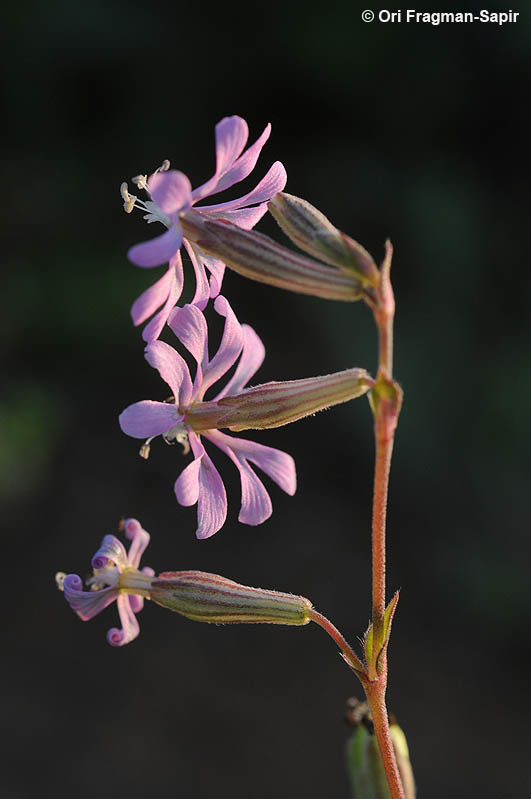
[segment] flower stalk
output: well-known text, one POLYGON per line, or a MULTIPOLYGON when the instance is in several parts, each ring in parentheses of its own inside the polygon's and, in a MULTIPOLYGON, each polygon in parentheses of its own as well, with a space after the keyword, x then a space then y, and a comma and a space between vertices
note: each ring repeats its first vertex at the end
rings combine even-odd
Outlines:
POLYGON ((389 477, 395 431, 402 402, 402 389, 392 378, 393 354, 393 327, 395 307, 394 298, 390 277, 392 246, 389 240, 386 244, 386 255, 381 268, 379 285, 371 304, 378 332, 379 346, 379 359, 376 383, 369 396, 374 419, 375 455, 372 525, 372 601, 371 650, 368 654, 368 678, 362 681, 374 722, 374 729, 392 799, 404 799, 404 793, 391 739, 385 699, 388 675, 387 662, 387 649, 390 621, 386 625, 386 523, 389 477))

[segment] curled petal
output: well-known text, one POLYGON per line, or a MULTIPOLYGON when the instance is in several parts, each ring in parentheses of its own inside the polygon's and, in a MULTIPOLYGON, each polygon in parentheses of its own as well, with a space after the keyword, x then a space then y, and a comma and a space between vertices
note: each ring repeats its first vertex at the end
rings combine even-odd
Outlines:
POLYGON ((150 539, 150 535, 145 531, 137 520, 132 518, 124 520, 124 531, 127 538, 132 542, 127 555, 127 565, 131 566, 138 569, 142 555, 149 544, 150 539))
POLYGON ((156 341, 147 345, 145 352, 145 356, 148 363, 159 371, 160 376, 169 386, 175 398, 176 405, 187 404, 191 395, 192 387, 190 375, 187 364, 179 354, 169 345, 161 341, 156 341))
POLYGON ((83 621, 89 620, 97 615, 117 598, 118 594, 118 589, 114 587, 110 587, 95 591, 84 591, 81 578, 77 575, 73 574, 68 574, 64 580, 63 587, 65 597, 69 605, 83 621))
POLYGON ((131 405, 122 412, 119 417, 119 424, 124 433, 134 438, 143 439, 162 434, 173 427, 180 418, 174 403, 164 403, 148 400, 144 400, 131 405))
POLYGON ((264 177, 252 191, 242 197, 226 202, 213 205, 204 206, 199 209, 202 213, 208 212, 210 214, 216 211, 227 211, 265 202, 269 200, 277 193, 283 190, 287 181, 287 175, 284 167, 281 162, 277 161, 272 166, 264 177))
POLYGON ((120 540, 112 535, 106 535, 103 539, 100 547, 92 558, 91 564, 93 569, 102 569, 111 560, 121 571, 128 563, 128 556, 124 547, 120 540))
POLYGON ((156 172, 149 178, 148 185, 148 189, 152 198, 165 214, 171 215, 190 207, 192 202, 191 191, 191 185, 188 177, 181 172, 176 170, 171 170, 166 172, 156 172))
POLYGON ((128 594, 120 594, 117 599, 117 603, 122 629, 112 628, 107 632, 107 642, 113 646, 122 646, 128 643, 138 636, 139 632, 139 625, 130 603, 128 594))
POLYGON ((215 300, 214 307, 217 313, 225 317, 225 325, 221 343, 216 353, 203 372, 203 382, 201 392, 196 399, 202 399, 207 389, 229 370, 236 360, 241 351, 243 344, 243 335, 241 326, 227 300, 220 295, 215 300))
POLYGON ((242 325, 243 345, 241 356, 238 365, 232 378, 215 398, 217 400, 223 397, 240 391, 246 386, 247 382, 251 379, 262 364, 265 357, 265 348, 261 340, 252 327, 247 324, 242 325))
POLYGON ((127 253, 129 259, 138 266, 148 268, 161 265, 169 261, 176 253, 179 249, 182 243, 183 236, 182 227, 178 221, 172 227, 161 235, 153 239, 133 246, 127 253))

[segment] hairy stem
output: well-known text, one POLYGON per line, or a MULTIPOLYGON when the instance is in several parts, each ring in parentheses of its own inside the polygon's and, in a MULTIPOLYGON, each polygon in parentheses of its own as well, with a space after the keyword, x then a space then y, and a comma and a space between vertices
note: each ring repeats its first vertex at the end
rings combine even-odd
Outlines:
POLYGON ((404 799, 403 789, 390 736, 388 716, 385 700, 388 673, 387 664, 387 644, 384 626, 386 603, 386 523, 389 477, 395 430, 401 405, 402 391, 392 378, 393 356, 393 328, 395 305, 390 276, 392 245, 387 241, 385 258, 381 268, 381 278, 375 300, 370 302, 378 330, 379 354, 378 372, 371 403, 374 417, 375 449, 375 466, 373 496, 372 536, 372 652, 368 660, 368 680, 362 680, 372 714, 375 733, 392 799, 404 799))
POLYGON ((334 625, 328 619, 313 608, 309 612, 310 619, 319 625, 329 634, 339 647, 345 659, 359 675, 366 675, 366 671, 365 667, 352 648, 348 643, 344 637, 334 625))

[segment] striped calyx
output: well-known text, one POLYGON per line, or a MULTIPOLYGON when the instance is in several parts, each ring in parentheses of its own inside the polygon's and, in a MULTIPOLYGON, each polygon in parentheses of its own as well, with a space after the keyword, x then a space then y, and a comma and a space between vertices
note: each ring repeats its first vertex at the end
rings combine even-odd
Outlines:
POLYGON ((379 271, 372 257, 362 245, 335 227, 325 215, 305 200, 281 191, 268 202, 268 209, 286 235, 301 249, 315 257, 354 275, 364 283, 376 288, 379 283, 379 271))
POLYGON ((197 571, 162 572, 151 584, 150 594, 153 601, 194 621, 217 623, 264 623, 305 626, 310 620, 311 601, 303 597, 275 591, 248 587, 218 575, 197 571))
POLYGON ((290 381, 272 382, 250 388, 238 394, 224 397, 214 402, 198 403, 190 407, 186 414, 186 422, 196 431, 213 428, 227 428, 233 431, 239 431, 247 429, 268 429, 285 425, 335 405, 364 395, 375 383, 364 369, 353 368, 329 375, 290 381))
POLYGON ((235 271, 248 278, 291 291, 341 301, 355 301, 363 296, 363 284, 352 272, 343 271, 297 253, 276 243, 273 239, 254 231, 247 231, 228 221, 220 219, 204 219, 198 212, 191 210, 181 220, 186 237, 193 241, 207 254, 218 258, 235 271))

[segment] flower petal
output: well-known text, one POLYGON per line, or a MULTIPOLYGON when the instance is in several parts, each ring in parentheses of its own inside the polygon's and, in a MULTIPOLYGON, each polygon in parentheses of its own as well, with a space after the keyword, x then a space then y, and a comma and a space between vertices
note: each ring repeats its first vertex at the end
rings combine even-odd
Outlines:
POLYGON ((171 388, 177 406, 188 404, 192 391, 192 387, 190 375, 187 364, 181 356, 169 345, 161 341, 155 341, 147 345, 145 352, 145 356, 150 365, 157 369, 161 377, 171 388))
POLYGON ((170 314, 181 295, 183 284, 183 275, 182 258, 179 250, 176 255, 170 260, 170 267, 171 277, 169 284, 168 296, 163 307, 152 319, 144 329, 142 335, 143 339, 148 343, 157 340, 168 319, 170 314))
POLYGON ((113 535, 105 535, 99 548, 91 560, 92 569, 100 569, 104 568, 108 561, 112 561, 122 571, 128 564, 128 557, 125 549, 121 541, 113 535))
POLYGON ((271 125, 268 123, 262 134, 233 164, 230 168, 219 181, 216 187, 216 193, 222 191, 243 180, 251 173, 255 166, 261 151, 271 132, 271 125))
POLYGON ((150 176, 148 183, 148 190, 152 198, 164 213, 170 215, 189 208, 192 202, 190 181, 184 173, 176 170, 171 170, 166 172, 159 171, 150 176))
POLYGON ((125 519, 123 525, 125 536, 132 542, 127 555, 127 565, 131 566, 138 570, 142 555, 149 544, 150 536, 142 527, 140 523, 135 519, 125 519))
POLYGON ((210 297, 210 287, 207 278, 204 266, 201 260, 193 247, 185 239, 184 243, 190 258, 194 270, 196 281, 196 290, 191 304, 198 307, 200 310, 204 310, 210 297))
MULTIPOLYGON (((206 436, 222 450, 235 464, 239 470, 241 483, 241 507, 238 519, 242 523, 255 526, 264 522, 272 513, 272 505, 270 497, 264 485, 249 465, 245 457, 240 453, 235 451, 218 437, 209 435, 206 436)), ((227 435, 226 439, 230 439, 227 435)))
POLYGON ((162 434, 173 427, 180 418, 175 404, 144 400, 128 406, 119 416, 119 424, 124 433, 134 438, 143 439, 162 434))
POLYGON ((110 587, 95 591, 84 591, 81 578, 77 575, 73 574, 69 574, 64 578, 63 588, 65 597, 70 606, 84 622, 89 620, 98 614, 116 599, 119 593, 117 588, 110 587))
POLYGON ((232 449, 234 453, 245 458, 257 466, 288 494, 293 495, 296 490, 296 472, 294 460, 289 454, 277 449, 249 440, 229 436, 219 431, 209 431, 208 438, 218 446, 223 445, 232 449))
POLYGON ((240 117, 235 115, 230 117, 226 117, 217 123, 215 130, 216 142, 216 175, 224 174, 230 168, 241 153, 248 139, 248 127, 246 121, 240 117))
POLYGON ((203 368, 208 364, 208 337, 207 324, 203 313, 195 305, 188 305, 174 309, 169 319, 169 325, 175 334, 196 360, 197 366, 192 393, 192 399, 201 390, 203 375, 203 368))
POLYGON ((197 245, 194 249, 196 256, 200 259, 202 264, 210 271, 210 297, 213 298, 217 297, 221 289, 224 273, 226 268, 224 263, 218 259, 211 256, 206 255, 197 245))
POLYGON ((170 291, 173 277, 172 272, 174 271, 171 266, 164 275, 145 291, 134 301, 130 312, 134 325, 137 326, 141 324, 155 312, 166 300, 170 291))
POLYGON ((223 389, 214 399, 217 400, 228 395, 238 393, 246 386, 247 382, 251 379, 262 364, 265 356, 265 348, 261 340, 252 327, 247 324, 242 325, 243 342, 243 346, 240 360, 233 376, 223 389))
POLYGON ((139 625, 130 603, 128 594, 120 594, 117 599, 117 603, 122 629, 112 628, 107 632, 107 639, 108 643, 114 646, 122 646, 128 643, 138 636, 139 632, 139 625))
POLYGON ((161 265, 167 262, 174 256, 181 246, 183 237, 182 228, 179 221, 175 223, 172 227, 161 235, 148 241, 135 245, 129 249, 127 256, 132 262, 138 266, 148 268, 161 265))
POLYGON ((242 349, 243 343, 243 334, 240 324, 226 299, 221 295, 216 298, 214 305, 215 311, 226 319, 221 343, 216 353, 203 372, 203 384, 197 399, 202 399, 207 389, 229 370, 236 360, 242 349))
POLYGON ((174 489, 177 500, 181 505, 186 507, 194 505, 198 501, 199 493, 199 472, 201 465, 201 457, 197 457, 190 463, 186 467, 181 473, 175 482, 174 489))
POLYGON ((196 532, 197 538, 202 539, 212 536, 223 526, 227 513, 227 501, 225 488, 219 473, 206 452, 198 436, 190 431, 189 439, 195 459, 182 473, 175 484, 175 490, 178 501, 182 504, 191 505, 196 499, 198 503, 198 526, 196 532))
POLYGON ((217 211, 227 211, 241 208, 245 206, 261 203, 269 200, 277 193, 283 190, 287 181, 287 175, 285 169, 281 163, 277 161, 272 166, 260 183, 250 192, 242 197, 226 202, 214 205, 202 206, 199 210, 203 213, 207 213, 212 214, 217 211))
POLYGON ((262 204, 248 208, 238 209, 225 212, 219 212, 215 213, 216 220, 223 219, 231 222, 241 228, 247 230, 251 230, 264 215, 268 211, 267 202, 262 204))

